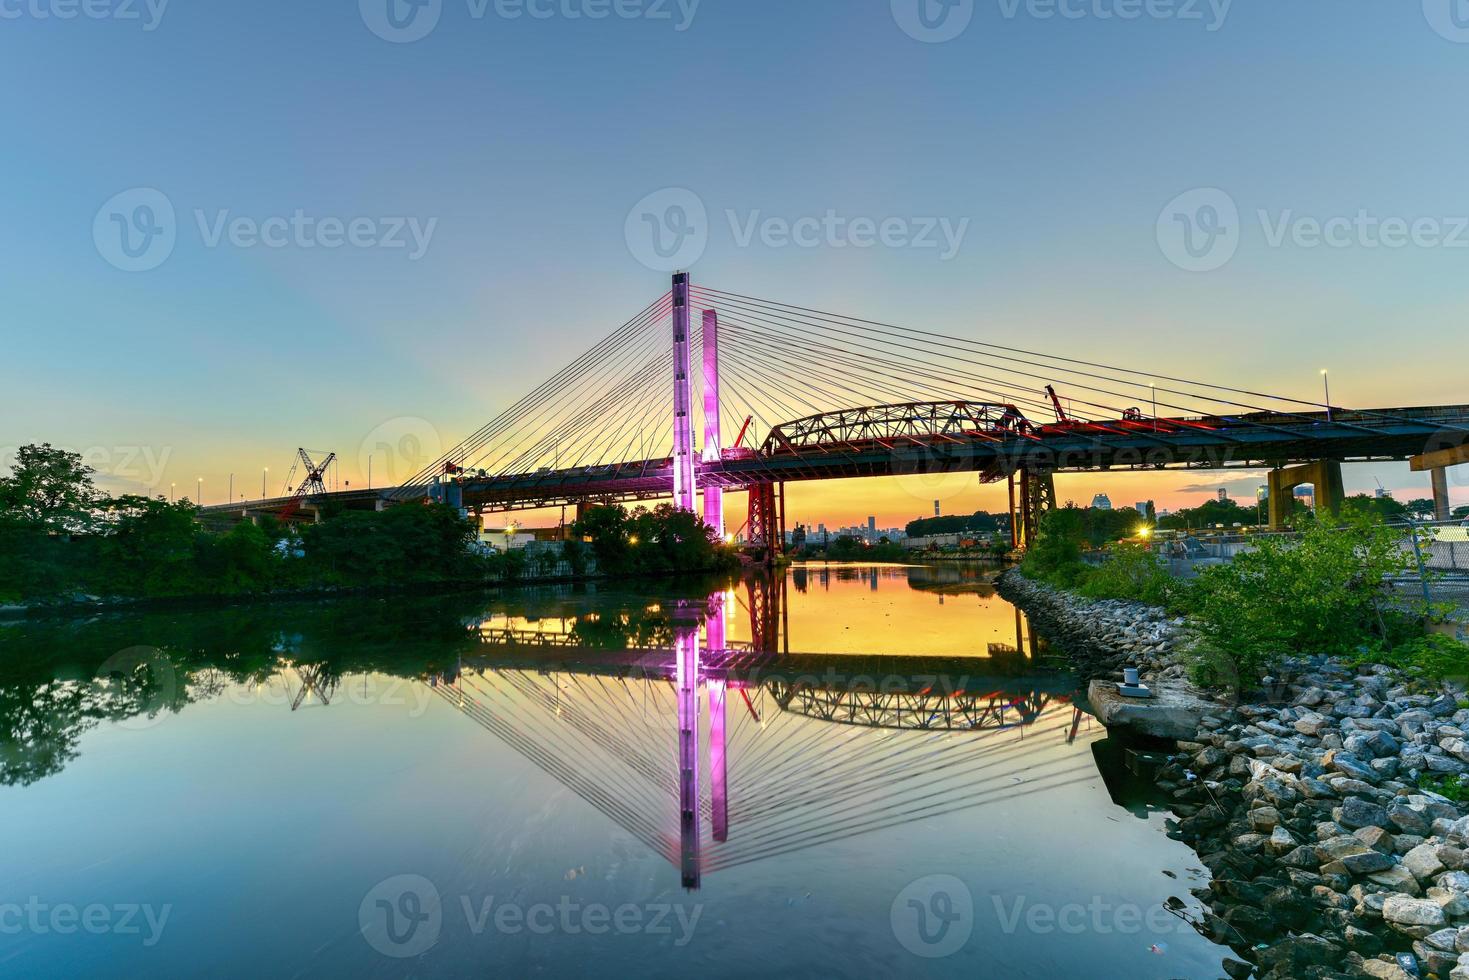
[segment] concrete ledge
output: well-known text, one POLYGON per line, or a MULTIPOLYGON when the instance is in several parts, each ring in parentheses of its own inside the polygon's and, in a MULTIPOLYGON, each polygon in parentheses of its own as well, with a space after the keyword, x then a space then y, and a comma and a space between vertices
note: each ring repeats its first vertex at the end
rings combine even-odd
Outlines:
POLYGON ((1102 723, 1109 728, 1118 727, 1157 737, 1194 741, 1199 736, 1201 719, 1217 712, 1219 707, 1186 688, 1166 684, 1154 685, 1154 697, 1149 699, 1128 698, 1118 692, 1115 682, 1107 679, 1092 680, 1088 689, 1088 700, 1102 723))

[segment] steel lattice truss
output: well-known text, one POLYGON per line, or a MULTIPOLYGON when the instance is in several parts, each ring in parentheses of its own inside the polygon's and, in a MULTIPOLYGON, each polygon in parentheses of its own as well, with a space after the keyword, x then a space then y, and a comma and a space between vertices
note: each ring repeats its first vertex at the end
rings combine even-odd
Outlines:
POLYGON ((970 731, 1011 728, 1033 723, 1051 701, 1069 701, 1038 692, 969 694, 964 692, 940 693, 929 690, 913 693, 828 689, 769 680, 767 687, 781 710, 827 722, 873 728, 934 731, 970 731))
POLYGON ((1029 430, 1031 425, 1014 405, 953 401, 868 406, 815 415, 773 427, 762 449, 765 453, 827 447, 852 447, 859 444, 877 444, 892 450, 902 441, 928 442, 937 439, 959 443, 976 438, 998 442, 1029 430))

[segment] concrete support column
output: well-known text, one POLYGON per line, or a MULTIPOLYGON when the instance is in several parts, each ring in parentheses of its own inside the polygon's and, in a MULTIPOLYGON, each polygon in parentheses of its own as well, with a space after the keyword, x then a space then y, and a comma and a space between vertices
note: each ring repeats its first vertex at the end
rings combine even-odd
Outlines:
POLYGON ((1345 495, 1340 462, 1335 460, 1319 460, 1313 462, 1278 468, 1270 472, 1268 482, 1270 523, 1272 528, 1279 529, 1287 526, 1292 509, 1294 487, 1303 484, 1312 484, 1317 514, 1339 514, 1345 495))
POLYGON ((1448 487, 1447 468, 1438 466, 1430 471, 1435 518, 1440 521, 1450 520, 1451 510, 1448 487))

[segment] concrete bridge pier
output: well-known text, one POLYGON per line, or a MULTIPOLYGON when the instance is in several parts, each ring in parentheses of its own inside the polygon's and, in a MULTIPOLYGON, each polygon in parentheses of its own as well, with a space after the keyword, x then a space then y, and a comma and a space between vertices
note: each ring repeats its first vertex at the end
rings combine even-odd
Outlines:
POLYGON ((1268 481, 1270 526, 1277 530, 1287 526, 1292 512, 1295 487, 1304 484, 1312 484, 1317 513, 1339 514, 1345 496, 1340 460, 1319 460, 1317 461, 1278 468, 1270 471, 1268 481))
POLYGON ((1428 452, 1410 458, 1410 469, 1415 472, 1428 472, 1430 476, 1436 519, 1443 521, 1450 519, 1451 511, 1448 488, 1447 467, 1469 463, 1469 443, 1428 452))

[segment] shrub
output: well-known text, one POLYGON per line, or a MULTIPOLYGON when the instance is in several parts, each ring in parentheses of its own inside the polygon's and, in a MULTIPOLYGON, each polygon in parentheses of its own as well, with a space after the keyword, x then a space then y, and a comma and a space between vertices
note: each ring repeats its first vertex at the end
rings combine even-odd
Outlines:
POLYGON ((1137 600, 1154 605, 1167 605, 1175 589, 1174 581, 1166 569, 1160 566, 1155 555, 1146 546, 1120 543, 1110 547, 1107 559, 1099 566, 1084 573, 1080 587, 1082 594, 1092 598, 1137 600))
POLYGON ((1401 533, 1359 517, 1343 525, 1315 522, 1297 539, 1259 538, 1255 550, 1238 555, 1232 562, 1206 569, 1177 600, 1193 616, 1205 639, 1196 668, 1200 675, 1234 675, 1238 686, 1251 686, 1283 656, 1292 653, 1350 654, 1369 641, 1388 645, 1418 630, 1409 612, 1391 602, 1385 576, 1406 569, 1412 555, 1401 546, 1401 533))

